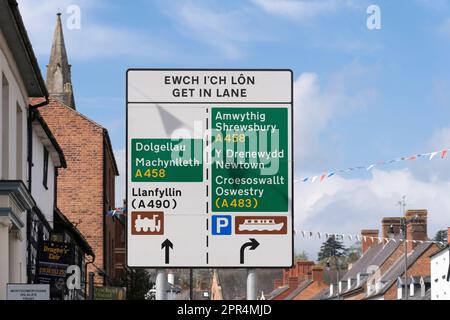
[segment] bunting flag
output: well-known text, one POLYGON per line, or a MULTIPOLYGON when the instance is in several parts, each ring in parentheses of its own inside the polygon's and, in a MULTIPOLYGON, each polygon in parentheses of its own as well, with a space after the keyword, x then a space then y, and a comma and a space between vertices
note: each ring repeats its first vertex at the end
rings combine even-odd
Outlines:
POLYGON ((115 209, 107 211, 106 216, 108 216, 112 217, 121 215, 125 213, 126 211, 126 209, 122 208, 115 208, 115 209))
POLYGON ((350 240, 356 239, 357 241, 361 241, 365 242, 370 241, 371 243, 378 242, 378 244, 385 243, 392 241, 395 243, 399 242, 414 243, 421 243, 419 244, 428 243, 433 243, 444 246, 446 243, 438 241, 430 240, 417 240, 415 239, 407 240, 399 238, 398 239, 392 238, 377 237, 356 235, 350 234, 343 234, 324 232, 318 232, 303 230, 294 230, 294 235, 301 234, 303 238, 307 237, 311 238, 315 235, 317 235, 317 239, 321 239, 323 235, 327 239, 332 237, 336 238, 340 240, 344 240, 344 238, 348 238, 350 240))
POLYGON ((381 161, 364 166, 352 167, 345 169, 338 170, 334 171, 326 171, 320 175, 318 175, 311 177, 305 177, 300 180, 295 180, 295 182, 301 181, 305 183, 311 181, 309 182, 315 183, 316 181, 323 182, 330 178, 338 173, 349 173, 357 170, 361 170, 370 171, 375 168, 381 166, 399 162, 406 161, 414 161, 419 158, 426 157, 431 161, 435 156, 440 155, 440 158, 443 159, 447 158, 448 153, 450 149, 445 149, 441 150, 427 153, 418 154, 397 158, 387 161, 381 161))

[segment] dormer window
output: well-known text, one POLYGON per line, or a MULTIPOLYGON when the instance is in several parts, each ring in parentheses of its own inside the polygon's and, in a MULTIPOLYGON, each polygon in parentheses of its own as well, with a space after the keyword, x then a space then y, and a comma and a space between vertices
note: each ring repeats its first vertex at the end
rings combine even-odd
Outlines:
POLYGON ((381 291, 382 287, 382 283, 381 281, 377 281, 375 285, 375 291, 377 292, 381 291))
POLYGON ((425 281, 423 277, 420 278, 420 283, 421 297, 425 297, 426 292, 426 288, 425 281))
POLYGON ((413 279, 412 280, 409 286, 409 293, 410 297, 413 297, 415 294, 415 285, 413 279))

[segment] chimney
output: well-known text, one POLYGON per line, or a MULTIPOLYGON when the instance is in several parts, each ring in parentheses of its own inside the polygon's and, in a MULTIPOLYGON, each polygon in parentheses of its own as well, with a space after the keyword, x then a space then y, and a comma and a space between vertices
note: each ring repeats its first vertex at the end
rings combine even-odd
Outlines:
POLYGON ((372 246, 378 243, 378 241, 377 240, 373 240, 369 237, 378 237, 379 233, 379 230, 375 229, 369 230, 366 229, 361 231, 362 239, 361 238, 362 246, 362 254, 363 254, 372 246))
POLYGON ((300 281, 303 281, 309 277, 307 276, 311 274, 311 270, 314 265, 314 262, 310 261, 297 261, 296 267, 297 271, 296 274, 300 281))
POLYGON ((418 242, 414 242, 411 240, 423 240, 421 241, 427 240, 427 210, 424 209, 420 210, 407 210, 405 217, 406 221, 407 237, 408 242, 407 243, 407 248, 408 252, 412 251, 419 243, 418 242))
POLYGON ((288 285, 288 281, 290 276, 290 270, 292 269, 286 268, 284 269, 283 270, 283 285, 288 285))
POLYGON ((283 280, 281 279, 276 279, 274 280, 273 281, 273 288, 276 289, 283 286, 283 280))
POLYGON ((321 283, 323 282, 323 268, 319 266, 314 266, 312 269, 312 280, 316 282, 321 283))
POLYGON ((298 277, 289 277, 288 286, 290 289, 294 289, 298 287, 299 283, 299 281, 298 277))
POLYGON ((402 217, 386 217, 382 219, 382 237, 385 238, 392 238, 396 235, 400 234, 401 232, 402 217))

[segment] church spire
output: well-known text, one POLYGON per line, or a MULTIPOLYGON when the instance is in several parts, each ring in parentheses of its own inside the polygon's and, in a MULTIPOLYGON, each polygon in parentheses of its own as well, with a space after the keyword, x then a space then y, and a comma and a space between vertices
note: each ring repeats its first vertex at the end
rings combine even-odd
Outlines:
POLYGON ((61 13, 57 13, 56 27, 54 33, 53 41, 49 63, 47 66, 46 83, 50 96, 59 100, 74 109, 75 109, 75 102, 72 88, 71 73, 71 66, 68 62, 67 54, 65 46, 64 38, 61 19, 61 13))

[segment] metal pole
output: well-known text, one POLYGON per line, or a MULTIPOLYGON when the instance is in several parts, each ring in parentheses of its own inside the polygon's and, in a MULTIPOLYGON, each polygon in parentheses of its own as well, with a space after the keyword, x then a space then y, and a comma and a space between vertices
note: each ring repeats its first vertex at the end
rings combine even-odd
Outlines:
POLYGON ((404 233, 403 231, 404 237, 404 277, 405 295, 405 300, 408 300, 408 295, 407 276, 407 252, 408 254, 407 247, 407 231, 406 227, 407 223, 406 218, 405 216, 402 221, 403 221, 403 225, 404 233))
POLYGON ((336 261, 337 275, 337 280, 338 286, 337 290, 338 292, 337 299, 340 300, 340 284, 339 286, 340 280, 340 274, 339 261, 338 257, 336 257, 336 261))
POLYGON ((156 300, 167 300, 167 288, 166 290, 167 282, 167 274, 165 269, 157 269, 156 272, 156 300))
POLYGON ((190 287, 189 294, 189 299, 192 300, 193 300, 193 270, 191 267, 190 271, 190 275, 189 286, 190 287))
POLYGON ((89 300, 93 300, 94 298, 94 272, 89 272, 89 300))
POLYGON ((256 274, 255 269, 248 269, 247 276, 247 300, 255 300, 257 299, 256 288, 257 285, 256 280, 256 274))

